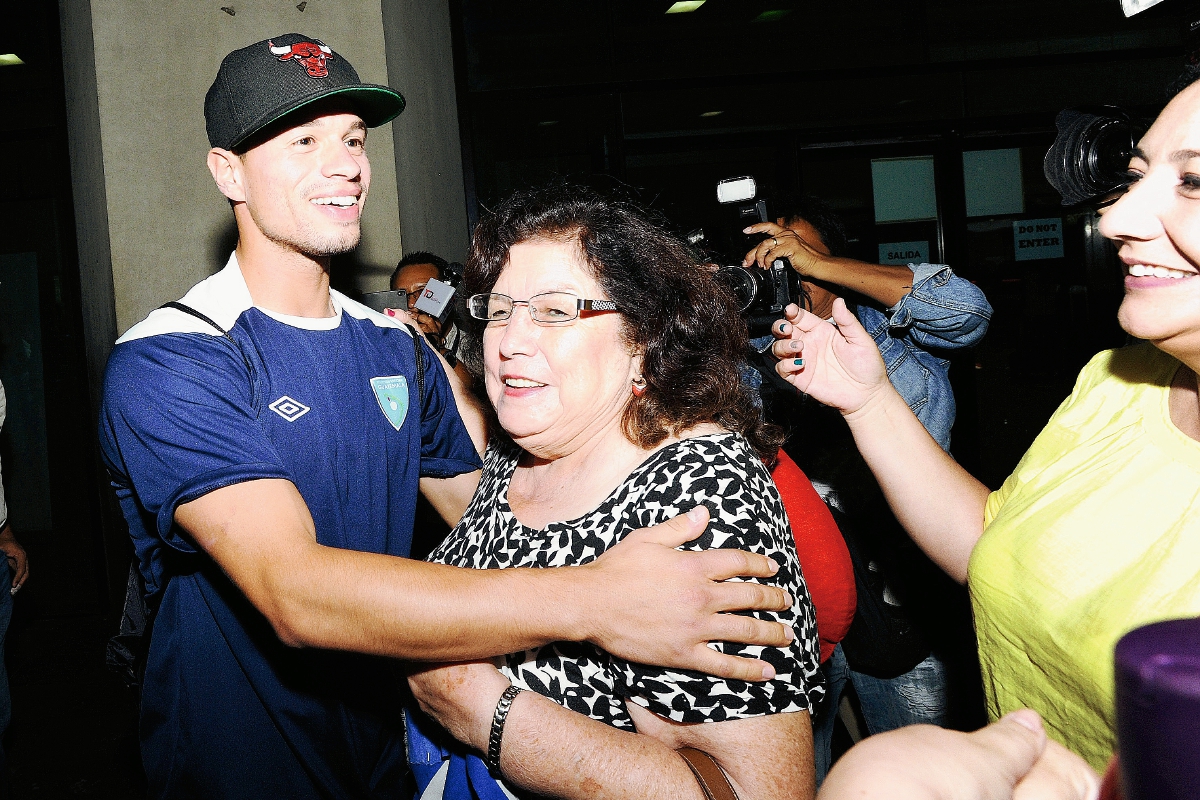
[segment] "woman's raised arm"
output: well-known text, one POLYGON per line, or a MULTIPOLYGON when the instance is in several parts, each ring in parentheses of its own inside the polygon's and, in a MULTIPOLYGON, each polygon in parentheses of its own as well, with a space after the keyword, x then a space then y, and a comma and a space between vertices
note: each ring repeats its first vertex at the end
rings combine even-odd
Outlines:
POLYGON ((922 550, 957 582, 965 583, 970 554, 983 531, 984 507, 989 490, 949 456, 937 444, 890 383, 876 344, 841 298, 833 305, 833 324, 793 305, 787 308, 787 320, 775 323, 772 330, 778 340, 773 346, 778 373, 799 390, 843 412, 859 450, 878 481, 897 519, 922 550))

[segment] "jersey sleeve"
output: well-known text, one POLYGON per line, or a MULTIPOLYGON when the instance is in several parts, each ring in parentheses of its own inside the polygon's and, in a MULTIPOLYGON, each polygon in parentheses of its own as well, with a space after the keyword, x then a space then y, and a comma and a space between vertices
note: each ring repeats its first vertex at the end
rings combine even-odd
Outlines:
POLYGON ((140 515, 167 545, 188 553, 197 549, 173 523, 175 508, 219 488, 254 479, 271 478, 290 479, 290 475, 257 420, 258 411, 250 370, 235 345, 221 338, 202 334, 167 334, 121 343, 114 349, 106 369, 99 432, 103 458, 119 495, 127 491, 136 501, 140 515))
POLYGON ((741 453, 726 449, 729 438, 688 440, 697 442, 644 477, 650 488, 631 524, 636 528, 660 523, 703 502, 709 509, 711 520, 705 534, 682 549, 701 550, 716 548, 742 549, 772 557, 781 567, 773 578, 756 582, 771 583, 791 592, 795 604, 784 612, 742 612, 758 618, 792 625, 797 636, 786 648, 720 643, 709 645, 722 653, 761 659, 773 665, 777 676, 768 682, 754 683, 724 679, 693 671, 669 669, 612 659, 613 680, 618 692, 659 715, 684 723, 719 721, 787 712, 812 711, 823 694, 814 609, 803 578, 780 496, 764 467, 745 447, 741 453))
POLYGON ((482 462, 459 414, 451 386, 440 361, 427 343, 422 340, 422 352, 424 359, 425 396, 422 418, 421 477, 445 478, 482 469, 482 462))

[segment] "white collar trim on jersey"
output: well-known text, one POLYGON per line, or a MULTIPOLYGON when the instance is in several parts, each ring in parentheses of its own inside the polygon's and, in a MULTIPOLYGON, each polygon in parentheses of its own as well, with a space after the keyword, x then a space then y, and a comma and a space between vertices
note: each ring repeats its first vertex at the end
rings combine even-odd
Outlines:
MULTIPOLYGON (((254 305, 235 253, 231 253, 226 266, 215 274, 197 284, 182 297, 180 302, 204 314, 227 331, 232 328, 243 313, 254 305)), ((378 327, 406 328, 396 320, 374 311, 331 288, 330 296, 336 312, 335 316, 324 318, 297 317, 259 308, 262 313, 279 322, 296 328, 312 330, 332 330, 339 326, 343 312, 356 319, 368 320, 378 327)), ((131 328, 118 339, 117 344, 150 336, 172 333, 202 333, 212 335, 221 335, 203 321, 185 312, 170 308, 160 308, 153 311, 141 322, 131 328)))

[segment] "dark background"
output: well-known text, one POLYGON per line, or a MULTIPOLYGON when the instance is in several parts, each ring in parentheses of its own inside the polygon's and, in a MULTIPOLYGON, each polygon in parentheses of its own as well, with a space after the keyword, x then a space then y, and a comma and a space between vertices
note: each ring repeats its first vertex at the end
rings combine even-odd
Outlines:
MULTIPOLYGON (((1120 271, 1087 211, 1064 210, 1041 174, 1041 158, 1054 136, 1054 113, 1067 106, 1110 102, 1152 117, 1190 48, 1188 0, 1170 0, 1127 21, 1116 0, 883 0, 738 2, 709 0, 693 13, 667 15, 670 0, 450 0, 469 217, 513 190, 562 175, 628 187, 686 231, 712 215, 715 181, 749 173, 774 189, 806 191, 827 198, 850 222, 853 255, 875 261, 877 243, 927 238, 932 255, 984 289, 996 311, 984 344, 954 360, 952 375, 960 407, 954 450, 960 461, 995 488, 1072 385, 1076 372, 1093 352, 1125 342, 1113 316, 1121 295, 1120 271), (871 159, 931 155, 935 165, 938 218, 914 223, 875 224, 870 173, 871 159), (1022 215, 966 218, 962 152, 1019 147, 1025 210, 1022 215), (1010 221, 1017 217, 1064 217, 1065 258, 1046 261, 1014 261, 1010 221)), ((0 67, 0 144, 5 150, 6 197, 0 201, 0 256, 35 253, 39 335, 9 329, 20 314, 0 319, 0 365, 23 352, 40 352, 41 406, 11 407, 0 443, 7 486, 24 466, 12 456, 17 439, 38 432, 50 515, 33 524, 11 519, 33 563, 30 581, 18 597, 8 643, 14 717, 5 741, 16 798, 139 797, 133 698, 103 666, 103 642, 115 627, 129 557, 97 459, 94 433, 97 398, 88 396, 72 191, 67 145, 58 6, 49 0, 5 4, 0 19, 0 53, 17 53, 25 64, 0 67)))

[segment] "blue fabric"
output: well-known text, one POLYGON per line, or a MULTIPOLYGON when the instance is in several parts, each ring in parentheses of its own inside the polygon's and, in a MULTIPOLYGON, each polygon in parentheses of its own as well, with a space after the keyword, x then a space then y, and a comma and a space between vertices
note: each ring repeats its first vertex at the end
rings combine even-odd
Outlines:
POLYGON ((417 408, 414 345, 409 332, 372 317, 342 313, 334 328, 315 329, 282 322, 254 308, 244 309, 229 330, 236 345, 214 332, 169 330, 175 317, 164 319, 116 345, 106 371, 100 430, 103 456, 128 524, 149 596, 158 603, 142 695, 142 752, 152 797, 399 797, 405 768, 398 679, 387 660, 360 655, 290 648, 280 642, 266 620, 174 521, 175 508, 218 488, 262 477, 294 482, 313 517, 318 542, 327 546, 407 557, 420 476, 442 477, 479 469, 481 464, 454 405, 450 387, 435 357, 424 345, 426 401, 417 408), (402 379, 412 389, 409 409, 398 429, 370 382, 379 378, 402 379))
POLYGON ((840 699, 851 672, 839 642, 831 655, 821 667, 826 679, 826 696, 812 718, 813 732, 816 787, 820 788, 832 765, 832 738, 837 718, 840 699))
POLYGON ((945 726, 948 720, 948 704, 946 667, 936 655, 932 654, 908 672, 891 679, 882 679, 851 670, 850 680, 855 689, 868 731, 872 735, 915 724, 928 724, 945 726))
POLYGON ((408 710, 405 715, 408 757, 417 789, 414 798, 420 798, 444 764, 448 763, 445 786, 441 797, 445 800, 508 800, 507 796, 489 771, 483 759, 472 753, 463 753, 464 748, 456 743, 453 751, 443 746, 432 737, 446 737, 437 724, 419 712, 408 710))
MULTIPOLYGON (((868 305, 852 305, 851 309, 880 349, 890 380, 914 413, 942 448, 948 451, 956 410, 948 375, 949 363, 939 352, 975 345, 985 334, 993 311, 981 289, 955 275, 949 266, 923 263, 908 266, 914 273, 912 290, 892 308, 880 311, 868 305)), ((761 352, 775 340, 769 335, 754 339, 751 344, 761 352)))

